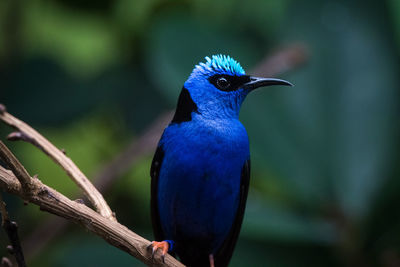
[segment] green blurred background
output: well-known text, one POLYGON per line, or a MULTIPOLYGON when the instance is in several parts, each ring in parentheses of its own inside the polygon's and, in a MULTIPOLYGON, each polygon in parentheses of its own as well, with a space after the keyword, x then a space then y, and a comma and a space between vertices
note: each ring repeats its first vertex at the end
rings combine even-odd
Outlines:
MULTIPOLYGON (((248 70, 254 69, 266 56, 283 47, 299 44, 306 49, 306 63, 280 75, 296 85, 292 88, 271 88, 257 91, 248 97, 242 108, 241 117, 250 137, 252 158, 252 180, 243 228, 230 266, 400 266, 400 234, 399 103, 400 2, 396 0, 323 1, 319 0, 299 1, 225 0, 221 1, 111 0, 0 0, 0 102, 5 104, 11 113, 35 127, 57 146, 66 149, 67 153, 89 177, 94 177, 129 144, 138 140, 147 127, 161 114, 173 108, 182 85, 195 65, 206 56, 218 53, 230 54, 248 70)), ((75 225, 67 225, 52 238, 47 237, 63 222, 31 205, 24 206, 19 198, 3 193, 12 218, 18 222, 29 266, 144 266, 140 262, 75 225)), ((148 239, 152 239, 149 209, 149 174, 152 152, 144 152, 106 188, 105 196, 121 223, 148 239)), ((53 162, 29 144, 5 142, 22 161, 30 172, 71 198, 78 198, 79 192, 76 187, 53 162)), ((0 256, 8 256, 5 247, 8 243, 4 230, 0 232, 0 256)), ((3 141, 10 129, 2 124, 0 131, 3 141)))

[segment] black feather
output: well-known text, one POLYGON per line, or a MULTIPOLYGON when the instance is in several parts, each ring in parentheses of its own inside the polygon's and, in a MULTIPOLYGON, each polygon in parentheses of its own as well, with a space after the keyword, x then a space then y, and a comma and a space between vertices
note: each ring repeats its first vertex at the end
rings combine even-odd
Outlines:
POLYGON ((164 239, 159 216, 157 200, 158 190, 158 182, 161 166, 164 156, 164 151, 162 146, 158 146, 155 153, 154 157, 152 161, 150 172, 151 180, 151 216, 154 236, 156 241, 163 241, 164 239))
POLYGON ((192 117, 191 115, 193 111, 199 113, 197 105, 194 102, 190 95, 189 91, 184 87, 183 87, 179 97, 175 114, 171 122, 172 123, 180 123, 188 121, 191 121, 192 117))

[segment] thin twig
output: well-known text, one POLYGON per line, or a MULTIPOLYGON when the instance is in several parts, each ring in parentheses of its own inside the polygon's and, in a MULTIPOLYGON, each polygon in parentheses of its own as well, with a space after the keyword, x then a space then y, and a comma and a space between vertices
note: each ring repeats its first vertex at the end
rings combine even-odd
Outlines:
POLYGON ((2 217, 1 220, 1 225, 4 226, 4 224, 5 224, 8 219, 9 221, 9 216, 7 211, 6 209, 6 205, 3 200, 0 192, 0 212, 2 217))
POLYGON ((14 132, 13 132, 8 135, 7 138, 10 141, 24 141, 30 143, 40 149, 44 152, 46 153, 40 145, 34 139, 22 132, 18 131, 14 132))
POLYGON ((17 130, 17 133, 11 135, 11 140, 17 140, 19 136, 21 141, 22 140, 28 141, 39 148, 64 169, 68 175, 83 191, 98 212, 104 217, 115 220, 113 213, 101 194, 99 192, 88 179, 72 161, 71 159, 64 154, 61 150, 57 148, 34 129, 22 121, 16 118, 7 112, 6 111, 4 105, 1 105, 0 112, 0 119, 4 122, 17 130))
POLYGON ((14 254, 16 261, 19 267, 25 267, 26 265, 23 252, 18 234, 18 227, 16 222, 10 220, 9 217, 8 213, 6 209, 6 204, 4 203, 0 193, 0 211, 2 215, 2 226, 6 232, 8 237, 11 244, 12 252, 12 254, 14 254))
POLYGON ((2 159, 7 165, 11 167, 12 166, 14 174, 15 174, 21 184, 23 189, 26 194, 31 193, 32 189, 32 182, 30 177, 28 173, 24 167, 20 164, 18 164, 18 160, 16 158, 9 150, 4 144, 1 140, 0 142, 0 159, 2 159))
POLYGON ((26 200, 39 206, 43 210, 62 217, 81 225, 89 231, 99 236, 112 245, 132 255, 149 266, 166 266, 181 267, 185 266, 168 254, 165 258, 165 264, 161 261, 159 253, 152 260, 151 253, 146 248, 151 242, 136 234, 114 220, 110 220, 99 214, 81 203, 71 200, 35 178, 33 185, 35 194, 25 195, 17 178, 11 173, 2 167, 0 167, 0 187, 10 193, 17 195, 26 200))

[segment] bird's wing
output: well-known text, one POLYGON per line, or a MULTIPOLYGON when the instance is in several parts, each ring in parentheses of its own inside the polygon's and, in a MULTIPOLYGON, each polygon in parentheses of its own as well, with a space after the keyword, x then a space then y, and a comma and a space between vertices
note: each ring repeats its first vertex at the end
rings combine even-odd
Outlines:
POLYGON ((151 216, 154 235, 156 241, 160 241, 164 240, 164 235, 162 231, 158 209, 157 199, 158 193, 158 181, 161 167, 164 156, 164 151, 161 145, 159 145, 156 150, 154 157, 152 161, 150 172, 151 180, 151 216))
POLYGON ((227 237, 221 247, 218 251, 214 256, 215 262, 215 266, 223 267, 224 266, 228 266, 231 257, 238 238, 242 223, 245 209, 248 192, 249 187, 250 173, 250 158, 244 164, 242 168, 241 175, 241 182, 240 189, 239 204, 237 213, 231 229, 227 237))

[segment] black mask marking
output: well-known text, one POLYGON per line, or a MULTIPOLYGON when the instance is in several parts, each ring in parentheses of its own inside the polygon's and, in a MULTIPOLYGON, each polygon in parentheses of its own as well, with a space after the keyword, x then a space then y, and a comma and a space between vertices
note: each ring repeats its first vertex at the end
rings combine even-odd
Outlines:
POLYGON ((241 76, 222 74, 217 74, 213 75, 208 78, 209 82, 213 84, 216 88, 222 91, 233 91, 237 90, 243 85, 246 83, 250 82, 250 76, 246 75, 241 76))
POLYGON ((180 123, 188 121, 191 121, 192 119, 191 113, 194 112, 199 113, 197 105, 194 102, 190 95, 189 91, 184 87, 183 87, 179 97, 175 114, 171 122, 172 123, 180 123))

